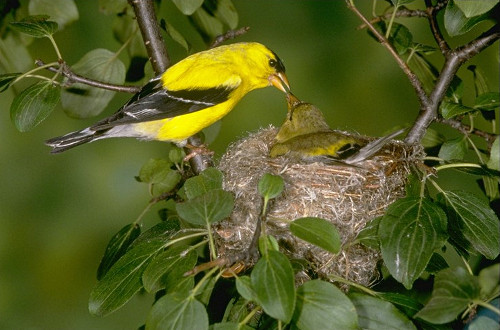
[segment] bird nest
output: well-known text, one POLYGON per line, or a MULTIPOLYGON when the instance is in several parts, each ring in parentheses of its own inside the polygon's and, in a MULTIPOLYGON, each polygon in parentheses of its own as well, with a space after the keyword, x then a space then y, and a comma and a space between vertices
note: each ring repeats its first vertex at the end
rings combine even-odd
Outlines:
POLYGON ((328 278, 328 275, 334 274, 363 285, 369 285, 378 277, 377 264, 381 257, 378 251, 366 247, 360 244, 352 244, 360 231, 373 219, 382 215, 389 205, 405 195, 405 184, 411 168, 415 163, 421 163, 424 155, 420 147, 410 146, 400 141, 392 141, 385 146, 372 158, 354 166, 334 164, 298 162, 285 156, 270 159, 269 151, 277 131, 273 126, 254 133, 230 146, 221 159, 218 167, 224 174, 224 189, 233 192, 235 197, 235 206, 231 216, 215 226, 215 235, 219 257, 231 257, 246 251, 251 242, 263 202, 257 190, 259 179, 266 173, 276 174, 283 177, 285 185, 282 195, 275 199, 269 208, 266 223, 266 233, 275 237, 279 243, 281 251, 291 259, 306 265, 298 274, 297 279, 300 283, 313 277, 328 278), (342 250, 337 254, 333 254, 293 236, 289 229, 289 221, 301 217, 318 217, 328 220, 337 227, 342 241, 342 250))

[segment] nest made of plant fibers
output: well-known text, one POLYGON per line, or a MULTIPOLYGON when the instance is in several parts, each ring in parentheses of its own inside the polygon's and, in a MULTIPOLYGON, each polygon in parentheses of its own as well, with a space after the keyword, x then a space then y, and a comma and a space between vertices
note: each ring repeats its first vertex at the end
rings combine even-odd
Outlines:
MULTIPOLYGON (((262 210, 263 201, 257 190, 259 180, 266 173, 276 174, 283 177, 285 184, 284 192, 271 203, 266 220, 266 233, 276 237, 282 251, 291 259, 306 265, 296 278, 300 283, 312 277, 326 278, 333 274, 363 285, 369 285, 378 277, 377 264, 381 257, 378 251, 366 247, 360 244, 352 244, 360 231, 373 219, 384 214, 387 207, 396 200, 405 196, 405 184, 412 167, 417 163, 421 163, 424 156, 422 148, 408 145, 400 141, 391 141, 370 159, 354 166, 317 162, 298 162, 285 156, 270 158, 268 154, 278 129, 271 127, 253 133, 231 145, 221 159, 218 166, 224 175, 223 186, 225 190, 234 192, 235 206, 231 216, 215 225, 215 237, 219 257, 232 257, 246 251, 250 245, 259 215, 262 210), (337 254, 333 254, 293 236, 289 229, 289 221, 302 217, 318 217, 328 220, 338 228, 342 242, 342 250, 337 254)), ((373 139, 352 134, 359 138, 373 139)))

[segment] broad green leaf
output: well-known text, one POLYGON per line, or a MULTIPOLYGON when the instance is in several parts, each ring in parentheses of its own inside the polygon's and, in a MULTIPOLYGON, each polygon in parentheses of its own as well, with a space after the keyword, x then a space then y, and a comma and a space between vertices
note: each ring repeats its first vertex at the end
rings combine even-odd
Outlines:
POLYGON ((171 162, 175 164, 179 164, 182 163, 183 160, 186 155, 183 149, 178 147, 173 144, 172 145, 172 149, 169 150, 169 153, 168 158, 171 162))
POLYGON ((408 197, 398 200, 389 206, 380 223, 378 231, 380 239, 381 250, 384 262, 393 277, 404 285, 407 289, 411 288, 413 283, 423 272, 435 250, 443 246, 447 238, 446 229, 446 217, 441 208, 425 198, 408 197))
POLYGON ((440 254, 436 253, 434 253, 431 258, 425 270, 427 272, 434 274, 440 271, 449 267, 448 263, 446 261, 440 254))
POLYGON ((146 322, 146 330, 154 329, 189 330, 197 329, 201 330, 208 329, 209 324, 208 317, 205 307, 202 304, 187 293, 172 293, 164 296, 156 302, 151 310, 146 322))
POLYGON ((439 132, 431 128, 428 128, 421 142, 424 147, 426 148, 430 148, 438 146, 445 142, 445 137, 439 132))
POLYGON ((171 24, 163 19, 162 19, 160 23, 161 26, 165 31, 172 39, 173 40, 183 47, 186 51, 189 51, 191 47, 190 45, 184 36, 171 24))
MULTIPOLYGON (((500 171, 492 169, 483 164, 476 164, 480 166, 476 167, 472 167, 466 166, 460 167, 458 166, 453 169, 466 173, 474 175, 478 175, 486 177, 489 177, 493 179, 498 178, 500 178, 500 171)), ((455 161, 457 162, 448 162, 446 163, 453 164, 464 164, 460 161, 455 161)))
POLYGON ((287 323, 291 320, 293 314, 295 303, 295 295, 294 274, 290 263, 287 257, 276 251, 270 250, 260 259, 255 266, 251 274, 251 283, 256 295, 257 303, 262 306, 265 313, 272 317, 287 323))
POLYGON ((439 73, 433 64, 427 60, 425 56, 417 52, 411 58, 408 62, 408 64, 412 71, 418 76, 420 81, 421 81, 426 92, 429 93, 431 92, 435 84, 436 79, 439 73))
POLYGON ((492 145, 490 156, 490 157, 487 163, 488 168, 500 171, 500 137, 497 136, 495 140, 492 145))
POLYGON ((340 249, 341 241, 337 228, 330 222, 324 219, 311 217, 306 217, 304 218, 297 219, 290 223, 290 231, 297 237, 332 253, 338 253, 340 249))
POLYGON ((180 11, 185 15, 191 15, 199 8, 200 8, 203 3, 203 0, 172 0, 173 2, 180 11))
POLYGON ((35 16, 29 16, 25 18, 18 22, 10 22, 11 26, 20 32, 31 36, 37 38, 41 38, 49 36, 53 34, 57 31, 58 27, 57 23, 53 21, 49 21, 49 16, 45 15, 37 15, 35 16))
POLYGON ((463 96, 464 89, 464 85, 463 80, 458 77, 459 76, 454 76, 451 83, 446 92, 446 96, 450 99, 452 103, 460 103, 463 96))
POLYGON ((357 293, 349 294, 349 298, 354 305, 357 311, 359 325, 361 329, 381 329, 388 330, 392 329, 396 330, 409 329, 416 329, 415 325, 400 311, 395 306, 388 302, 377 298, 357 293))
POLYGON ((227 217, 231 214, 234 204, 234 199, 232 193, 220 189, 216 189, 209 192, 182 203, 176 204, 176 209, 180 217, 188 222, 196 225, 207 226, 213 223, 221 220, 227 217))
POLYGON ((249 301, 256 301, 256 295, 252 287, 251 282, 251 278, 248 276, 240 276, 236 278, 236 288, 239 294, 245 299, 249 301))
POLYGON ((465 137, 460 137, 455 139, 447 141, 442 145, 438 154, 438 157, 444 160, 462 160, 465 156, 467 152, 468 148, 468 143, 465 137))
POLYGON ((379 244, 378 227, 382 218, 381 216, 373 219, 365 225, 365 227, 361 230, 356 238, 356 241, 372 249, 379 250, 380 248, 379 244))
POLYGON ((55 21, 58 25, 61 30, 67 25, 79 19, 79 15, 77 7, 74 0, 30 0, 29 4, 28 9, 30 15, 48 15, 51 20, 55 21))
POLYGON ((143 287, 149 292, 155 292, 163 288, 170 287, 175 287, 176 282, 180 282, 184 279, 183 274, 195 266, 197 259, 197 252, 187 246, 176 246, 161 252, 149 263, 142 276, 143 287))
MULTIPOLYGON (((228 26, 231 29, 235 29, 238 25, 238 14, 231 0, 218 0, 212 3, 216 4, 213 9, 209 11, 212 12, 214 16, 218 18, 221 22, 228 26)), ((212 2, 208 2, 209 5, 212 2)))
POLYGON ((278 197, 282 193, 284 186, 284 182, 282 176, 274 175, 267 173, 263 175, 258 184, 258 188, 259 194, 267 200, 272 199, 278 197))
POLYGON ((275 251, 279 251, 279 245, 275 237, 274 237, 270 235, 261 235, 259 238, 258 244, 261 255, 266 255, 270 250, 275 251))
POLYGON ((220 189, 222 188, 222 173, 218 169, 211 167, 201 172, 198 176, 192 177, 187 180, 184 185, 185 192, 188 199, 192 199, 196 197, 200 196, 213 190, 220 189))
POLYGON ((489 17, 485 14, 468 18, 465 15, 458 6, 456 6, 454 1, 449 1, 445 10, 444 19, 444 23, 446 30, 450 36, 454 37, 465 33, 471 30, 475 25, 489 17))
MULTIPOLYGON (((148 57, 146 49, 140 32, 137 27, 137 20, 130 15, 121 14, 114 16, 112 28, 114 38, 121 43, 127 45, 127 52, 132 61, 131 66, 134 64, 133 62, 135 58, 147 58, 148 57)), ((144 68, 141 67, 142 71, 140 76, 143 77, 144 75, 144 68)), ((129 71, 136 68, 133 67, 129 67, 129 71)), ((125 0, 125 4, 127 7, 127 3, 125 0)))
POLYGON ((171 169, 172 163, 164 159, 151 159, 142 166, 137 180, 150 184, 150 191, 152 196, 159 196, 173 190, 181 180, 181 174, 176 170, 171 169))
POLYGON ((160 238, 162 238, 165 240, 180 232, 180 226, 178 221, 166 220, 168 221, 163 221, 150 228, 139 236, 135 241, 131 244, 130 249, 138 245, 143 244, 147 244, 147 242, 160 238))
POLYGON ((328 282, 317 280, 313 280, 305 283, 297 289, 297 298, 295 311, 293 317, 293 322, 300 330, 354 329, 358 329, 358 319, 354 305, 351 302, 339 289, 332 284, 328 282))
POLYGON ((205 42, 211 42, 212 39, 220 35, 224 32, 223 24, 216 18, 212 15, 207 12, 202 6, 195 11, 193 15, 189 16, 191 22, 194 26, 199 32, 205 42))
POLYGON ((250 327, 247 325, 240 325, 239 323, 233 322, 223 322, 221 323, 217 323, 213 324, 212 330, 252 330, 255 328, 250 327))
POLYGON ((140 227, 137 223, 133 223, 125 226, 117 233, 112 237, 107 246, 103 257, 99 265, 97 272, 97 279, 101 280, 102 278, 116 262, 120 257, 124 255, 127 250, 134 240, 140 235, 141 231, 140 227))
POLYGON ((18 77, 23 73, 8 73, 6 74, 1 74, 0 77, 0 93, 8 89, 11 83, 18 77))
POLYGON ((436 324, 443 324, 453 321, 474 299, 478 299, 480 295, 480 289, 477 278, 471 275, 463 268, 454 268, 445 270, 437 274, 435 278, 433 291, 430 299, 424 307, 415 316, 415 318, 420 318, 426 321, 436 324))
POLYGON ((482 94, 489 92, 488 84, 487 83, 486 79, 482 70, 475 65, 468 65, 467 69, 472 72, 474 80, 475 89, 476 97, 482 94))
POLYGON ((48 117, 58 103, 61 96, 61 91, 59 86, 54 86, 52 82, 48 81, 41 81, 30 86, 15 97, 11 105, 10 112, 11 119, 19 131, 24 132, 31 130, 48 117))
POLYGON ((408 4, 414 1, 415 0, 390 0, 393 5, 393 6, 397 7, 408 4))
POLYGON ((498 92, 489 92, 481 94, 476 98, 474 105, 474 109, 477 109, 485 111, 492 111, 497 109, 500 105, 500 93, 498 92))
POLYGON ((500 252, 500 247, 499 243, 500 239, 500 226, 499 219, 487 203, 470 192, 462 191, 444 191, 438 195, 438 199, 444 204, 448 218, 448 229, 451 239, 457 242, 464 242, 468 245, 461 247, 472 253, 480 253, 490 259, 496 258, 500 252))
POLYGON ((490 266, 481 270, 478 276, 478 281, 481 289, 481 293, 483 297, 487 297, 491 296, 494 292, 498 292, 500 288, 499 277, 500 279, 500 264, 498 263, 490 266))
POLYGON ((31 69, 33 66, 34 61, 31 56, 26 46, 22 41, 23 36, 18 33, 9 33, 1 38, 0 39, 0 72, 25 72, 31 69))
POLYGON ((377 292, 376 295, 380 298, 396 306, 399 310, 403 311, 406 315, 411 317, 419 311, 423 306, 419 301, 414 298, 400 293, 392 292, 377 292))
POLYGON ((460 9, 464 14, 468 18, 486 13, 496 5, 498 4, 498 0, 454 0, 455 5, 460 8, 460 9))
POLYGON ((126 0, 99 0, 99 10, 104 13, 107 14, 116 14, 124 12, 128 5, 128 1, 126 0))
POLYGON ((133 247, 113 265, 103 278, 94 288, 91 293, 89 303, 89 310, 91 314, 101 316, 106 315, 120 308, 134 296, 142 287, 141 275, 155 255, 165 247, 166 243, 164 239, 157 238, 157 239, 146 241, 133 247))
POLYGON ((443 117, 443 118, 448 119, 461 115, 472 112, 476 111, 476 109, 471 107, 465 106, 459 103, 451 102, 447 100, 443 100, 443 101, 440 106, 440 110, 443 117))
POLYGON ((389 40, 395 48, 400 55, 406 53, 407 49, 412 45, 413 37, 409 29, 405 26, 401 24, 393 23, 391 31, 389 38, 389 40))
MULTIPOLYGON (((77 118, 87 118, 100 114, 108 104, 115 94, 115 92, 78 83, 74 83, 68 88, 63 90, 61 99, 64 110, 69 116, 77 118)), ((108 83, 121 85, 124 83, 126 70, 124 65, 118 58, 115 53, 105 49, 94 49, 83 56, 77 63, 72 66, 72 70, 78 74, 88 78, 108 83)))

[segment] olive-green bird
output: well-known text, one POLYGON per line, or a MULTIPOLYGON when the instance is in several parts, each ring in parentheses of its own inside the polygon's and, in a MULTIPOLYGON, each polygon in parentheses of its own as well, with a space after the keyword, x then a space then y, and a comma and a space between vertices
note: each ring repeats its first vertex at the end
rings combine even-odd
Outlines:
POLYGON ((381 149, 388 141, 405 131, 404 128, 388 135, 372 141, 360 137, 356 137, 339 131, 332 130, 327 123, 321 111, 312 104, 300 101, 292 93, 287 93, 288 110, 287 117, 280 129, 275 138, 275 142, 270 151, 270 157, 276 157, 286 155, 308 161, 336 161, 348 164, 354 164, 368 159, 381 149))

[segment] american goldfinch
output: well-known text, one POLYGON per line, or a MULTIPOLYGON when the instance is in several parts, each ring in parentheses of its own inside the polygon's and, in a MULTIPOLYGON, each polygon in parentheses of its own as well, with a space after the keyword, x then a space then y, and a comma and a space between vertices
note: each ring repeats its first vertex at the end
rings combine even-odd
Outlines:
POLYGON ((389 140, 402 133, 405 130, 400 130, 378 139, 370 141, 366 139, 330 129, 321 111, 312 104, 303 102, 298 99, 292 94, 288 92, 287 96, 288 106, 288 113, 285 121, 279 130, 275 138, 275 142, 270 151, 270 157, 277 157, 285 154, 297 158, 310 161, 337 161, 348 164, 352 164, 360 162, 369 158, 382 148, 389 140))
POLYGON ((48 140, 46 144, 52 147, 52 153, 58 153, 82 144, 105 138, 118 137, 133 137, 145 140, 156 140, 173 142, 180 146, 185 145, 188 138, 217 121, 231 111, 244 95, 255 89, 273 86, 287 93, 289 85, 282 62, 275 53, 262 44, 250 42, 222 46, 193 54, 177 63, 163 73, 150 81, 121 108, 114 114, 85 129, 48 140))

